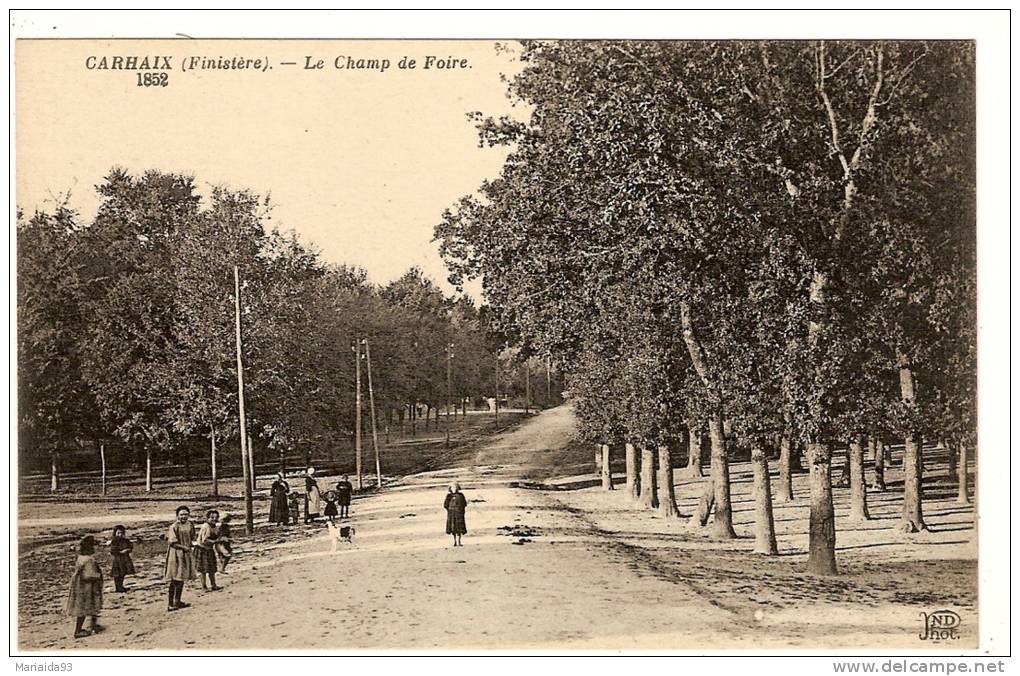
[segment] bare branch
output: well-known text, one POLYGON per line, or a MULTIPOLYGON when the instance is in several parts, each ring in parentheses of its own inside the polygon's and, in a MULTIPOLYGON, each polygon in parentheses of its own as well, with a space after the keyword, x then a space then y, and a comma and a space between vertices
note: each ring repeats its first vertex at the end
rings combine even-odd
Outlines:
POLYGON ((902 70, 894 85, 887 96, 884 101, 875 104, 875 108, 887 105, 892 99, 900 87, 908 78, 913 69, 919 61, 929 54, 930 48, 926 43, 923 51, 902 70))
POLYGON ((826 78, 830 78, 834 76, 840 69, 848 63, 860 53, 860 49, 856 50, 835 68, 826 74, 826 78))
POLYGON ((850 166, 841 147, 838 126, 834 110, 825 87, 825 48, 824 41, 820 41, 816 51, 816 63, 817 67, 816 88, 822 100, 830 126, 831 144, 833 151, 838 157, 843 168, 845 176, 850 172, 850 166))
POLYGON ((716 384, 709 371, 706 357, 703 347, 695 334, 691 317, 691 310, 689 304, 685 301, 680 302, 682 336, 696 373, 713 400, 717 404, 719 399, 716 384))
POLYGON ((858 146, 853 155, 847 173, 851 172, 859 166, 860 159, 867 135, 871 130, 877 120, 876 104, 884 82, 883 57, 883 51, 880 45, 877 50, 876 75, 876 80, 869 99, 865 115, 862 121, 858 146))

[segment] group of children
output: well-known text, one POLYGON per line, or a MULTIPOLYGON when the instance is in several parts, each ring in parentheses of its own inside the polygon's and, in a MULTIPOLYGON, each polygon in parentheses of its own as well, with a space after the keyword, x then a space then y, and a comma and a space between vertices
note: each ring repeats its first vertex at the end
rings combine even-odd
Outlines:
POLYGON ((351 501, 353 490, 353 486, 345 475, 339 483, 338 481, 336 490, 328 490, 325 494, 326 505, 324 514, 330 523, 335 523, 336 518, 344 519, 349 518, 351 501))
MULTIPOLYGON (((323 516, 333 525, 337 518, 343 519, 348 518, 353 494, 353 486, 346 474, 337 482, 334 489, 327 490, 324 494, 320 493, 319 480, 316 476, 314 467, 309 467, 304 475, 305 485, 304 497, 305 503, 304 524, 316 523, 323 516), (321 508, 325 500, 325 509, 321 508)), ((270 504, 269 523, 286 526, 299 523, 301 493, 292 491, 282 472, 279 472, 270 489, 270 504)))
MULTIPOLYGON (((181 599, 185 582, 200 576, 203 588, 210 592, 222 589, 216 584, 216 572, 225 573, 232 554, 229 514, 221 517, 216 509, 206 511, 206 519, 198 530, 190 520, 190 509, 182 504, 175 512, 176 519, 167 532, 168 545, 163 580, 168 583, 168 612, 190 606, 181 599)), ((81 638, 101 631, 103 627, 98 624, 98 616, 103 604, 103 573, 95 558, 96 539, 87 534, 80 542, 66 606, 67 615, 75 618, 74 638, 81 638), (84 629, 85 618, 91 618, 91 629, 84 629)), ((125 592, 124 578, 136 573, 131 554, 134 545, 127 539, 125 526, 116 525, 108 547, 112 558, 110 574, 115 583, 115 592, 125 592)))
MULTIPOLYGON (((183 505, 176 508, 174 521, 167 533, 167 550, 163 578, 167 585, 167 611, 174 611, 191 606, 181 599, 185 583, 200 576, 203 588, 208 591, 220 591, 215 574, 225 573, 232 554, 229 514, 221 517, 217 510, 209 508, 199 529, 192 523, 190 509, 183 505)), ((96 539, 88 534, 80 541, 66 606, 67 615, 75 618, 75 639, 88 636, 104 629, 98 623, 98 617, 103 601, 103 572, 95 559, 96 539), (91 618, 91 629, 84 629, 85 618, 91 618)), ((112 558, 110 574, 114 580, 116 592, 125 592, 124 578, 136 573, 131 554, 134 545, 126 536, 125 526, 116 525, 108 546, 112 558)), ((281 473, 273 486, 270 522, 297 523, 299 516, 299 495, 291 492, 281 473)), ((343 476, 334 490, 326 491, 324 515, 333 529, 336 518, 348 519, 353 489, 347 476, 343 476)), ((307 481, 311 486, 306 494, 313 493, 318 498, 318 485, 314 478, 314 469, 308 468, 307 481)), ((349 540, 354 528, 346 527, 337 532, 349 540)), ((319 515, 316 506, 313 512, 307 508, 309 520, 314 522, 319 515)))

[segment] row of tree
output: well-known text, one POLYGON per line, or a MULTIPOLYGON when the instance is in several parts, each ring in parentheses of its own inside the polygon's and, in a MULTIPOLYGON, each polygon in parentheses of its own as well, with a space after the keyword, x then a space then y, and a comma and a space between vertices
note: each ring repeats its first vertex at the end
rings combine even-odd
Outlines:
MULTIPOLYGON (((52 460, 55 482, 62 452, 116 442, 145 452, 147 488, 151 488, 152 455, 170 458, 202 437, 209 447, 215 492, 216 448, 239 437, 235 320, 234 266, 239 272, 241 328, 249 436, 282 459, 296 450, 349 448, 355 424, 355 340, 365 340, 371 350, 375 401, 381 416, 399 417, 413 433, 420 427, 419 411, 427 416, 451 401, 477 400, 495 389, 496 354, 506 339, 488 331, 484 313, 466 296, 448 297, 416 268, 383 287, 369 283, 364 270, 326 263, 292 234, 272 229, 269 202, 247 192, 216 188, 203 200, 192 177, 151 171, 137 176, 115 168, 98 188, 103 200, 94 219, 88 223, 64 206, 18 218, 18 301, 19 450, 23 470, 52 460)), ((500 392, 516 394, 526 386, 521 365, 505 352, 500 392)))
POLYGON ((790 468, 803 448, 810 475, 809 571, 828 575, 837 572, 831 470, 834 444, 849 444, 854 515, 866 519, 862 445, 897 438, 905 445, 903 530, 922 530, 922 439, 943 440, 964 451, 976 443, 974 84, 973 44, 947 42, 530 42, 523 44, 524 70, 510 83, 509 96, 531 112, 528 121, 474 115, 483 143, 512 149, 500 175, 447 211, 435 232, 455 283, 480 276, 495 321, 534 352, 554 354, 568 373, 582 431, 596 445, 626 444, 629 482, 667 514, 676 514, 671 477, 677 449, 709 432, 711 478, 695 519, 721 537, 733 537, 726 432, 751 450, 758 492, 758 533, 772 533, 767 449, 780 447, 780 493, 789 494, 790 468))

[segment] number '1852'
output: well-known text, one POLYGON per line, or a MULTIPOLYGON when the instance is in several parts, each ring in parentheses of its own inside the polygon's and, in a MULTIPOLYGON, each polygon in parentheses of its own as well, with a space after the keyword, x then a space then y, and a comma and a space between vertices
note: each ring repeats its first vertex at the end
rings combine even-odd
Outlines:
POLYGON ((164 87, 168 86, 168 73, 140 73, 136 73, 137 80, 136 85, 140 87, 164 87))

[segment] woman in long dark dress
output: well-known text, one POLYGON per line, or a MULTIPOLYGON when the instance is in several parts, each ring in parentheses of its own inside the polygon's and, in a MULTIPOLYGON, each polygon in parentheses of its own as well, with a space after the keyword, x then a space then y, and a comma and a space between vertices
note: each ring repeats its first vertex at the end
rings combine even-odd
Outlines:
POLYGON ((270 509, 269 522, 288 526, 289 518, 288 495, 290 492, 289 484, 284 480, 283 472, 277 474, 277 478, 271 486, 271 505, 270 509))
POLYGON ((444 507, 447 512, 447 517, 446 532, 453 536, 454 546, 463 546, 461 542, 461 536, 467 532, 465 517, 466 506, 467 502, 465 496, 461 493, 459 483, 454 483, 450 487, 444 503, 444 507))

